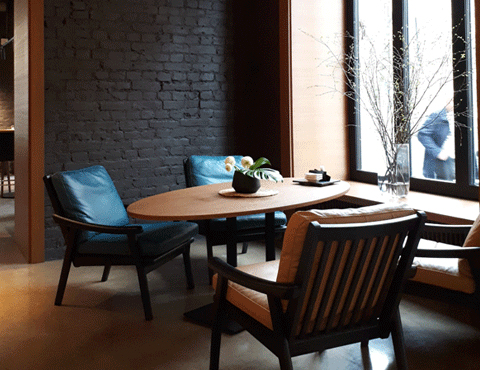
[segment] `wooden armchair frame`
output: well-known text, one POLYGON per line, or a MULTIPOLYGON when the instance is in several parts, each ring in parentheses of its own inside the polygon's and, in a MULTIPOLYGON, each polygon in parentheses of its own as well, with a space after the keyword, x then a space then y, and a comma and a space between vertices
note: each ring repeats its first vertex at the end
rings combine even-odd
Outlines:
MULTIPOLYGON (((480 246, 476 247, 452 248, 433 249, 431 248, 418 248, 415 257, 440 258, 463 258, 467 260, 474 278, 476 287, 474 294, 471 295, 466 293, 454 291, 414 281, 408 281, 406 292, 435 299, 440 299, 448 301, 463 302, 467 305, 476 308, 480 308, 480 246)), ((430 240, 456 246, 462 246, 473 225, 450 225, 426 223, 422 235, 422 239, 430 240)))
POLYGON ((183 254, 188 289, 194 289, 194 284, 190 256, 190 248, 193 238, 158 256, 142 256, 136 237, 144 231, 140 225, 116 226, 110 226, 86 223, 66 218, 60 204, 50 175, 46 175, 43 179, 54 210, 53 219, 60 226, 66 246, 65 254, 55 300, 55 305, 61 306, 70 270, 72 263, 75 267, 86 266, 105 266, 101 280, 103 282, 107 281, 109 274, 112 265, 134 265, 137 272, 144 311, 146 320, 152 320, 153 316, 147 278, 147 274, 181 254, 183 254), (78 233, 82 231, 89 231, 108 234, 118 234, 127 235, 130 254, 126 255, 80 253, 76 242, 78 233))
POLYGON ((419 241, 422 228, 426 218, 424 213, 418 212, 413 215, 396 219, 359 224, 321 225, 316 222, 310 222, 296 276, 292 284, 278 283, 256 277, 238 270, 217 258, 210 259, 209 265, 218 275, 214 307, 216 318, 212 330, 210 369, 215 370, 219 368, 221 333, 226 316, 233 318, 278 357, 281 370, 293 369, 291 357, 357 342, 367 345, 370 339, 392 337, 398 369, 407 369, 400 315, 398 309, 402 291, 419 241), (272 324, 272 328, 267 327, 227 300, 229 281, 267 295, 272 324), (346 260, 343 275, 338 270, 346 243, 352 241, 352 246, 346 260), (374 262, 368 266, 364 277, 352 266, 363 266, 370 251, 374 262), (335 279, 339 279, 339 284, 332 302, 332 310, 326 310, 335 279), (359 261, 355 260, 355 252, 363 240, 367 246, 373 239, 372 247, 363 248, 359 261), (387 251, 392 249, 392 259, 388 260, 387 253, 380 253, 383 244, 387 251), (326 284, 323 295, 318 297, 320 284, 326 284), (362 302, 374 312, 370 315, 366 314, 362 302), (317 264, 313 262, 317 253, 322 253, 317 264), (315 306, 318 298, 320 302, 317 313, 315 306), (332 267, 328 274, 326 268, 330 262, 332 267), (352 282, 348 283, 348 275, 353 275, 352 282), (332 248, 333 242, 338 243, 336 248, 332 248), (380 299, 374 298, 378 291, 380 299), (282 301, 287 303, 286 310, 282 301), (355 299, 356 291, 359 299, 355 299), (353 310, 348 309, 353 305, 353 310))

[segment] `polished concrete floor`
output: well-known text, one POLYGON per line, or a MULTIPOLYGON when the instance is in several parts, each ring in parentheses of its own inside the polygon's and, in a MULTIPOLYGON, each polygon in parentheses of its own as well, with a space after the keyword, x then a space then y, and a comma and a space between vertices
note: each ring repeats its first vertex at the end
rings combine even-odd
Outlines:
MULTIPOLYGON (((53 303, 62 261, 54 261, 33 265, 25 264, 16 252, 11 238, 0 230, 0 370, 102 369, 177 370, 208 369, 210 330, 185 320, 182 313, 211 301, 213 292, 207 281, 205 244, 201 237, 193 244, 192 257, 196 287, 193 291, 186 290, 182 259, 178 258, 148 275, 155 319, 149 323, 144 320, 135 271, 129 267, 113 267, 109 280, 104 283, 99 282, 103 269, 88 267, 72 269, 64 300, 64 306, 56 307, 53 303)), ((480 369, 480 312, 460 306, 407 296, 402 301, 401 310, 410 369, 480 369)), ((396 369, 391 339, 371 341, 368 352, 362 352, 359 344, 297 357, 294 361, 294 369, 396 369)), ((235 335, 224 335, 222 341, 221 368, 227 370, 278 369, 277 359, 245 331, 235 335)), ((262 244, 251 245, 247 254, 239 256, 239 264, 261 261, 265 256, 262 244)), ((216 246, 215 253, 221 257, 225 249, 216 246)))

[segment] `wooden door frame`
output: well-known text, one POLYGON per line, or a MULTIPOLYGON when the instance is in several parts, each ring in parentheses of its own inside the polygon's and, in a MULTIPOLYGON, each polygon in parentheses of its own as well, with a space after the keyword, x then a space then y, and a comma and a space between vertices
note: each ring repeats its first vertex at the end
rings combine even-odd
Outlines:
POLYGON ((34 263, 43 262, 45 253, 44 242, 44 188, 42 179, 44 172, 44 0, 14 0, 14 99, 15 121, 15 224, 14 239, 28 263, 34 263))
POLYGON ((292 123, 292 69, 291 46, 291 0, 280 0, 279 5, 279 39, 280 97, 280 121, 281 153, 281 172, 284 176, 289 177, 293 176, 293 146, 292 123))

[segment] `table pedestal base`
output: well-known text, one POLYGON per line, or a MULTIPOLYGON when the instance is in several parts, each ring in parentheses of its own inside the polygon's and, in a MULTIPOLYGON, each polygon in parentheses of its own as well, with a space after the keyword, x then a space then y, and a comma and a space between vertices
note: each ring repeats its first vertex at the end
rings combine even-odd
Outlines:
MULTIPOLYGON (((190 311, 184 313, 184 316, 188 319, 194 322, 205 326, 211 328, 213 323, 213 303, 211 303, 206 305, 190 311)), ((228 317, 222 332, 232 335, 236 334, 244 330, 243 327, 233 320, 228 317)))

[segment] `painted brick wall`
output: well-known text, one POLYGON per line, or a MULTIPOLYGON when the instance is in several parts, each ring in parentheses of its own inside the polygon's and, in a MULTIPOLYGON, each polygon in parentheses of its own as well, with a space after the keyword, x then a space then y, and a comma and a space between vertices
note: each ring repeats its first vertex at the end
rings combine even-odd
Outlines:
MULTIPOLYGON (((46 87, 45 154, 45 173, 80 168, 95 164, 104 165, 113 179, 122 199, 127 203, 154 194, 184 187, 183 159, 192 154, 228 154, 233 146, 230 132, 233 124, 232 51, 231 11, 228 0, 93 0, 87 1, 45 0, 45 83, 46 87)), ((46 201, 46 260, 61 257, 63 243, 59 231, 51 219, 51 205, 46 201)))

